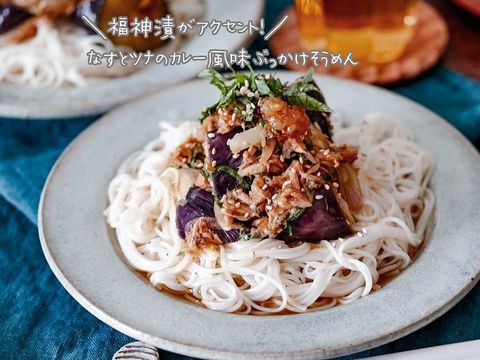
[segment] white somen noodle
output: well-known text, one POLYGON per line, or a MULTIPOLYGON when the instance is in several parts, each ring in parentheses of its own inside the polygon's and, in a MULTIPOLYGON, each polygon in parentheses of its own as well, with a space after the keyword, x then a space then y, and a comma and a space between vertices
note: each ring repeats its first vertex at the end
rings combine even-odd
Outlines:
POLYGON ((185 250, 186 242, 178 236, 175 220, 176 207, 194 181, 193 170, 181 170, 169 166, 169 157, 173 150, 195 130, 195 124, 185 123, 180 126, 161 124, 163 130, 158 138, 123 163, 108 190, 109 206, 105 212, 108 223, 114 228, 123 252, 133 267, 147 274, 152 285, 183 293, 186 298, 200 302, 208 308, 226 312, 265 314, 287 311, 300 312, 351 302, 379 287, 379 277, 396 274, 411 263, 411 249, 422 243, 434 206, 434 196, 428 186, 433 166, 431 155, 414 141, 410 134, 398 120, 383 114, 369 114, 362 124, 335 130, 335 143, 359 146, 359 157, 356 164, 359 168, 359 180, 364 198, 364 208, 355 216, 354 235, 347 238, 321 242, 317 244, 306 243, 293 247, 287 246, 284 241, 269 238, 240 241, 219 247, 218 251, 206 249, 196 255, 185 250))
MULTIPOLYGON (((11 43, 9 33, 0 36, 0 83, 4 83, 35 88, 52 88, 66 86, 83 87, 94 81, 127 75, 137 70, 142 70, 144 61, 133 67, 129 54, 132 50, 126 47, 116 46, 109 41, 104 41, 99 35, 89 33, 82 27, 72 21, 66 20, 53 23, 47 19, 41 18, 37 20, 37 32, 35 36, 20 43, 11 43), (111 67, 107 66, 107 60, 103 59, 101 65, 88 64, 87 54, 92 50, 101 54, 108 53, 113 50, 117 56, 111 67), (127 57, 126 66, 120 64, 118 51, 127 57)), ((169 0, 169 11, 177 21, 193 18, 199 19, 203 16, 204 8, 203 0, 169 0)), ((167 43, 159 49, 154 49, 155 53, 163 53, 168 54, 181 46, 185 39, 178 36, 175 40, 167 43)))
POLYGON ((88 78, 97 77, 111 77, 124 75, 132 71, 132 67, 123 67, 118 62, 113 67, 88 65, 86 54, 92 49, 99 53, 104 53, 115 49, 110 42, 106 42, 98 35, 89 34, 84 28, 65 22, 54 25, 50 21, 42 19, 37 22, 37 35, 21 43, 9 43, 0 39, 0 81, 17 85, 33 87, 58 87, 63 85, 82 86, 86 85, 88 78))

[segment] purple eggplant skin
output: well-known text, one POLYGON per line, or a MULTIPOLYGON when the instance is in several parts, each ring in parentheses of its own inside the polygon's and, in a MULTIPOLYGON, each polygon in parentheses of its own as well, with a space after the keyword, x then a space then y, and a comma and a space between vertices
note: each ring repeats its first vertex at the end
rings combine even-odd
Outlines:
POLYGON ((6 5, 4 6, 0 6, 0 35, 5 33, 11 30, 31 16, 29 13, 22 9, 13 5, 6 5))
POLYGON ((220 237, 220 238, 223 244, 231 243, 240 240, 240 230, 236 229, 229 230, 227 231, 217 229, 213 231, 220 237))
MULTIPOLYGON (((236 169, 240 167, 242 160, 241 156, 234 158, 229 146, 228 146, 227 142, 237 134, 243 131, 243 129, 239 127, 225 134, 214 133, 214 137, 208 139, 209 147, 210 151, 209 155, 211 162, 215 161, 217 167, 223 165, 236 169), (215 149, 214 154, 212 154, 212 149, 215 149)), ((235 189, 239 185, 237 180, 232 176, 225 172, 221 171, 215 171, 212 176, 214 192, 217 196, 221 196, 231 190, 235 189)))
POLYGON ((208 137, 208 142, 210 149, 209 157, 211 161, 215 161, 217 165, 224 165, 229 166, 233 168, 238 168, 241 164, 242 160, 241 157, 233 158, 233 155, 227 142, 231 139, 237 134, 243 131, 241 127, 238 127, 233 130, 225 134, 215 133, 212 138, 208 137), (213 149, 215 149, 215 154, 211 154, 213 149))
POLYGON ((176 226, 180 237, 185 239, 186 233, 186 229, 193 225, 196 220, 200 218, 208 218, 211 225, 211 228, 220 238, 223 244, 238 241, 240 238, 240 231, 236 229, 226 231, 222 230, 216 222, 214 214, 214 196, 209 192, 198 187, 192 187, 189 190, 185 199, 181 204, 177 206, 176 215, 176 226))
POLYGON ((232 190, 238 187, 238 181, 232 176, 222 171, 215 171, 212 176, 213 188, 216 195, 220 197, 227 193, 227 192, 232 190))
POLYGON ((96 25, 99 25, 100 21, 100 17, 102 13, 105 4, 105 0, 85 0, 78 3, 76 10, 73 16, 78 24, 84 27, 88 30, 93 32, 93 30, 82 20, 82 16, 86 16, 90 20, 96 25))
POLYGON ((279 238, 288 241, 301 241, 317 243, 323 240, 333 240, 353 234, 343 215, 333 192, 322 187, 315 195, 320 195, 324 197, 319 200, 315 199, 311 207, 307 208, 303 214, 296 220, 291 223, 291 232, 293 236, 283 232, 279 238))
MULTIPOLYGON (((333 142, 332 135, 332 127, 330 119, 330 114, 325 112, 307 110, 306 112, 308 117, 313 124, 317 123, 320 127, 322 131, 332 143, 333 142)), ((307 95, 310 96, 323 103, 326 104, 325 99, 316 82, 312 80, 311 84, 316 87, 319 91, 311 91, 307 92, 307 95)))
POLYGON ((181 204, 177 206, 176 213, 176 227, 181 238, 185 238, 186 232, 185 230, 187 226, 191 221, 201 217, 214 217, 214 196, 209 192, 198 187, 191 187, 189 190, 185 199, 181 204))
POLYGON ((187 202, 194 204, 197 209, 203 213, 203 216, 214 217, 214 197, 212 193, 208 191, 195 186, 190 188, 187 194, 186 198, 187 202))

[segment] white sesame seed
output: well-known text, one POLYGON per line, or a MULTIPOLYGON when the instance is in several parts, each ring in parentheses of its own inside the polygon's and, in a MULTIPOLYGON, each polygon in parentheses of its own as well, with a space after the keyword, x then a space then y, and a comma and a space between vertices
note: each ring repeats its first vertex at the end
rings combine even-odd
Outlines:
POLYGON ((232 157, 235 159, 236 159, 241 155, 239 154, 234 154, 232 157))
POLYGON ((284 157, 282 156, 284 155, 280 155, 280 161, 283 162, 285 161, 284 157))
POLYGON ((249 217, 249 213, 247 211, 244 215, 244 218, 248 218, 249 217))
POLYGON ((204 162, 200 162, 196 164, 196 167, 200 169, 201 168, 202 168, 204 164, 202 163, 204 162))
POLYGON ((324 196, 322 195, 316 195, 315 198, 316 200, 320 200, 323 199, 324 196))
POLYGON ((215 133, 208 133, 207 137, 208 135, 208 139, 209 137, 211 139, 215 137, 215 133))
POLYGON ((338 186, 340 185, 336 182, 333 182, 332 185, 336 188, 340 187, 338 186))
POLYGON ((203 112, 206 112, 208 110, 207 106, 204 106, 202 109, 203 112))
POLYGON ((249 87, 249 83, 247 79, 246 79, 244 83, 245 87, 248 88, 249 87))
POLYGON ((265 77, 266 80, 269 80, 271 78, 270 74, 266 74, 265 77))
POLYGON ((212 148, 211 153, 213 155, 217 154, 216 153, 216 148, 212 148))
POLYGON ((327 191, 328 190, 330 189, 330 186, 327 184, 325 184, 324 187, 327 191))
POLYGON ((232 121, 235 121, 236 117, 236 113, 235 111, 232 115, 232 121))
POLYGON ((214 168, 216 165, 217 164, 215 160, 214 161, 213 160, 211 164, 214 168))
POLYGON ((362 232, 365 234, 367 234, 367 230, 364 226, 362 229, 362 232))
POLYGON ((302 165, 304 162, 303 157, 300 157, 299 160, 299 161, 302 165))
POLYGON ((245 116, 246 115, 246 111, 244 110, 243 109, 241 113, 243 113, 241 114, 245 116))
POLYGON ((267 190, 268 186, 267 184, 264 184, 261 189, 263 190, 267 190))
POLYGON ((324 155, 326 156, 330 153, 330 149, 326 149, 328 150, 324 150, 324 155))
POLYGON ((238 202, 235 204, 235 208, 239 209, 238 208, 240 207, 240 203, 238 202))
POLYGON ((218 111, 219 115, 223 116, 224 113, 222 109, 220 108, 218 111))
POLYGON ((291 128, 289 125, 287 128, 288 133, 289 132, 291 132, 291 128))
POLYGON ((275 200, 277 198, 278 194, 274 194, 272 197, 272 200, 275 200))
POLYGON ((256 107, 254 103, 250 103, 250 107, 253 109, 255 109, 255 107, 256 107))

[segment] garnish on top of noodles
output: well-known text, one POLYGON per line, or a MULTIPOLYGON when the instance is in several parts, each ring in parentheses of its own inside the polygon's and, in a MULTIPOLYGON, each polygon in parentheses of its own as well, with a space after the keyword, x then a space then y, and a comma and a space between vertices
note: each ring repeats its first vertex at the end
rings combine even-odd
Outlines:
POLYGON ((223 75, 209 68, 205 74, 221 92, 220 100, 212 106, 204 108, 201 117, 201 129, 199 137, 191 137, 176 148, 172 161, 177 167, 188 167, 200 170, 196 183, 178 207, 176 223, 179 235, 186 240, 190 249, 197 250, 207 246, 232 242, 244 239, 269 237, 282 239, 287 242, 332 240, 351 234, 352 215, 362 207, 362 196, 357 177, 357 172, 353 164, 357 157, 357 149, 344 145, 337 145, 332 142, 330 116, 331 110, 326 104, 320 89, 313 79, 311 71, 291 84, 285 84, 273 75, 239 74, 223 75))

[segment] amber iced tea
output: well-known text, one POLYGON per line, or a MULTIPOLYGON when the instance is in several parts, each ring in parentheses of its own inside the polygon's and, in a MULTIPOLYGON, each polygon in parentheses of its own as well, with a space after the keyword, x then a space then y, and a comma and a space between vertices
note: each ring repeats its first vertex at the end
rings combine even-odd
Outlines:
POLYGON ((307 50, 318 49, 327 49, 332 52, 346 54, 351 52, 354 58, 364 63, 385 63, 394 60, 400 56, 413 35, 414 28, 416 24, 416 0, 296 0, 296 7, 303 47, 307 50))

